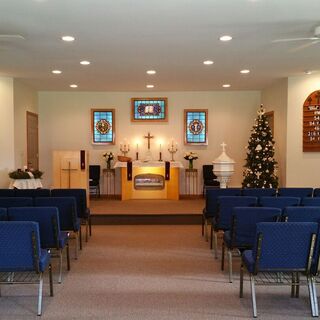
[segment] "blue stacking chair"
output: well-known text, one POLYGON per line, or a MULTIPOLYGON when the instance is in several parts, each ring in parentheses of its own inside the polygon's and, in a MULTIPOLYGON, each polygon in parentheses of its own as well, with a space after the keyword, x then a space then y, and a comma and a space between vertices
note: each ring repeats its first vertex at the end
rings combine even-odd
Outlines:
POLYGON ((320 188, 315 188, 313 193, 313 197, 320 197, 320 188))
POLYGON ((0 208, 0 221, 7 221, 7 209, 5 208, 0 208))
POLYGON ((234 207, 251 207, 256 206, 258 201, 257 197, 235 196, 218 196, 218 211, 215 217, 212 218, 211 229, 210 235, 211 235, 210 241, 214 243, 215 258, 217 258, 217 232, 222 231, 231 230, 232 215, 232 211, 234 207), (214 230, 214 235, 213 233, 214 230))
MULTIPOLYGON (((241 189, 239 188, 228 188, 224 189, 216 188, 212 188, 208 187, 210 188, 206 188, 206 202, 204 210, 203 208, 202 219, 202 236, 206 235, 205 236, 206 241, 208 241, 208 234, 207 230, 208 220, 210 220, 216 215, 218 208, 218 201, 217 203, 218 196, 241 196, 241 189)), ((212 241, 210 244, 210 248, 212 249, 212 241)))
POLYGON ((50 190, 48 189, 44 189, 40 188, 42 189, 15 189, 15 197, 29 197, 33 198, 38 197, 50 197, 50 190))
POLYGON ((65 231, 74 232, 76 240, 75 251, 75 257, 77 260, 78 254, 78 241, 81 249, 82 249, 81 228, 80 220, 77 216, 76 202, 74 197, 35 197, 35 206, 40 207, 54 207, 58 208, 60 225, 60 230, 65 231))
POLYGON ((48 267, 49 271, 50 295, 53 296, 52 271, 50 260, 50 255, 47 250, 41 249, 39 227, 38 223, 34 222, 6 222, 0 221, 0 284, 8 284, 21 283, 25 278, 30 284, 30 277, 25 275, 26 272, 31 273, 35 272, 38 276, 37 283, 39 283, 38 298, 38 308, 37 313, 40 317, 42 310, 43 273, 48 267))
POLYGON ((281 197, 283 196, 288 197, 301 197, 299 198, 308 197, 312 197, 313 193, 313 188, 299 187, 283 187, 278 189, 278 196, 281 197))
POLYGON ((58 251, 59 261, 59 278, 58 282, 61 283, 62 281, 62 263, 63 249, 66 248, 67 269, 70 270, 69 246, 68 243, 68 232, 62 231, 61 232, 60 227, 58 209, 54 207, 22 207, 18 208, 8 208, 8 217, 9 221, 33 221, 39 224, 41 248, 46 249, 55 249, 58 251))
MULTIPOLYGON (((314 294, 313 288, 314 286, 314 280, 311 274, 311 265, 315 247, 316 237, 318 230, 318 224, 311 222, 295 222, 281 223, 263 222, 257 224, 255 240, 255 244, 252 250, 245 250, 242 255, 242 261, 240 271, 240 298, 243 298, 243 279, 244 267, 246 267, 250 277, 251 292, 253 311, 253 316, 257 317, 255 286, 257 280, 257 276, 261 273, 267 273, 264 279, 271 280, 273 275, 275 280, 267 284, 281 285, 285 284, 283 280, 286 273, 290 273, 292 292, 294 287, 298 286, 299 282, 297 274, 303 273, 307 276, 307 280, 312 316, 318 316, 317 305, 317 298, 314 294)), ((259 282, 259 280, 256 284, 264 284, 259 282)))
POLYGON ((33 199, 29 197, 0 197, 0 207, 4 208, 15 207, 26 207, 33 206, 33 199))
POLYGON ((260 222, 273 222, 280 221, 281 217, 281 209, 275 208, 251 207, 236 207, 233 208, 231 229, 226 231, 223 238, 222 251, 221 270, 224 270, 224 263, 225 247, 227 247, 228 256, 229 276, 229 282, 232 282, 232 253, 235 248, 241 252, 246 249, 250 249, 253 248, 256 231, 256 224, 260 222))
POLYGON ((0 189, 0 197, 14 197, 14 189, 0 189))
POLYGON ((86 228, 86 241, 88 241, 88 234, 91 236, 92 233, 90 209, 87 206, 87 198, 86 189, 53 189, 50 194, 54 197, 74 197, 76 201, 77 207, 77 216, 83 221, 84 221, 86 228))
POLYGON ((305 197, 303 198, 302 198, 301 202, 301 206, 319 206, 320 208, 320 197, 305 197))
POLYGON ((276 196, 277 192, 278 191, 274 188, 245 188, 243 189, 242 190, 242 195, 245 196, 253 196, 259 198, 265 196, 276 196))
POLYGON ((260 205, 263 207, 270 207, 279 208, 283 211, 285 207, 290 206, 299 206, 301 201, 301 198, 297 197, 261 197, 259 200, 260 205))

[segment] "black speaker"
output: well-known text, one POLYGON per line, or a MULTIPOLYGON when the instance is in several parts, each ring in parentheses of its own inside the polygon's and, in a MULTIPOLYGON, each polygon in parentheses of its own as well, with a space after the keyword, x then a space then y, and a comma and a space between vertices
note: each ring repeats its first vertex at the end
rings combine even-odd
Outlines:
POLYGON ((128 181, 132 181, 132 161, 128 161, 127 164, 127 179, 128 181))
POLYGON ((165 161, 165 180, 170 180, 170 163, 169 161, 165 161))
POLYGON ((81 170, 85 170, 86 165, 85 160, 85 150, 80 150, 80 164, 81 170))

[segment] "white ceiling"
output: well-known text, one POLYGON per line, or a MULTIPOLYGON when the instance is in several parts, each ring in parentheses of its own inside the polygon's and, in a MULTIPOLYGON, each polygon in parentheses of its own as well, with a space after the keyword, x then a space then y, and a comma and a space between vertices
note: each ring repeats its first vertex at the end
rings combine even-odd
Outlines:
POLYGON ((155 84, 153 91, 207 90, 260 90, 272 83, 275 79, 303 74, 305 70, 320 71, 320 42, 308 47, 297 49, 308 42, 271 43, 273 39, 285 38, 308 37, 312 36, 314 27, 320 24, 320 0, 314 0, 0 0, 0 34, 21 34, 25 39, 0 39, 0 76, 16 77, 39 90, 115 91, 144 91, 146 84, 155 84), (66 43, 60 40, 61 35, 72 35, 76 37, 76 42, 66 43), (233 36, 233 41, 226 43, 219 41, 219 36, 229 34, 233 36), (82 59, 91 60, 91 65, 85 67, 78 64, 82 59), (239 71, 245 68, 251 69, 250 75, 241 75, 239 71), (205 66, 202 62, 211 58, 215 63, 211 66, 205 66), (158 74, 151 76, 146 74, 147 69, 155 69, 158 74), (50 74, 52 69, 59 69, 64 72, 60 75, 50 74), (223 83, 229 83, 233 86, 229 89, 221 89, 223 83), (75 89, 68 88, 70 83, 76 83, 79 87, 75 89))

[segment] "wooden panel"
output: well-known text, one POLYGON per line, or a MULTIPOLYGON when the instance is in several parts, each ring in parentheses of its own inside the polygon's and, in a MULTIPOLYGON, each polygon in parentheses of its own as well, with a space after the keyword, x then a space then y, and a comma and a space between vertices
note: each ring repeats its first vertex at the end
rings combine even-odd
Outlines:
POLYGON ((303 152, 320 152, 320 91, 316 91, 311 93, 305 101, 303 107, 303 152))

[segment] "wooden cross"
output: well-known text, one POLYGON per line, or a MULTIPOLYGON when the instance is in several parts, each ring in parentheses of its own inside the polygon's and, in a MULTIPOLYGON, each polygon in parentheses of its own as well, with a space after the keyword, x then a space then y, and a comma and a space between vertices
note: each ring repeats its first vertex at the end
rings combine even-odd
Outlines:
POLYGON ((225 147, 228 145, 223 142, 221 145, 223 153, 224 151, 225 153, 225 147))
POLYGON ((147 139, 148 139, 148 150, 150 150, 150 139, 154 138, 154 136, 152 136, 151 137, 150 132, 147 133, 149 134, 143 137, 147 139))

